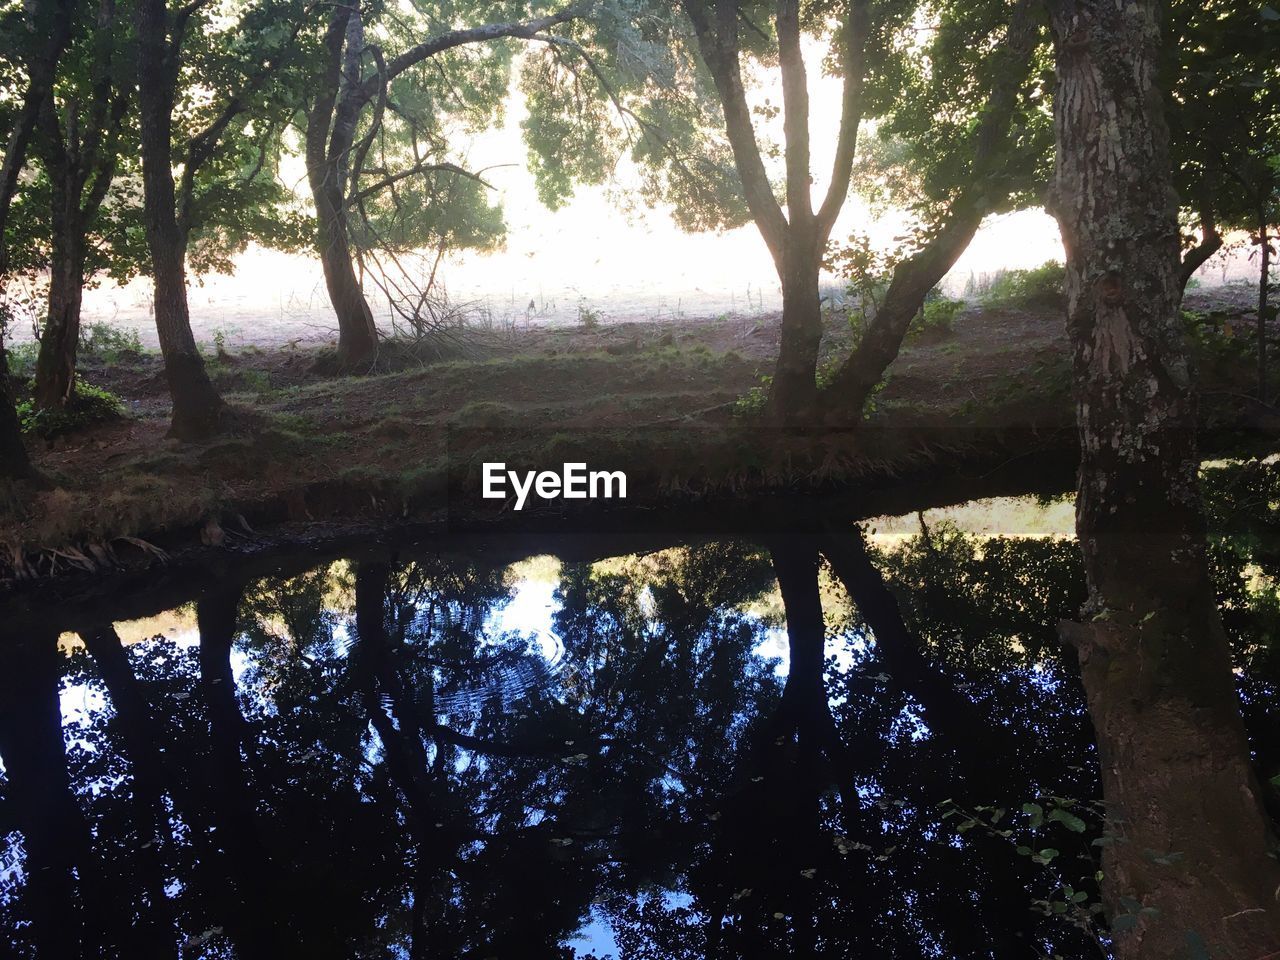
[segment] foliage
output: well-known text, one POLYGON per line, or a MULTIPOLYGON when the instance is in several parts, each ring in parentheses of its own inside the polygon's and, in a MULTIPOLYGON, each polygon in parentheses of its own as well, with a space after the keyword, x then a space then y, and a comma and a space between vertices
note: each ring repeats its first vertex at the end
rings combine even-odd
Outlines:
POLYGON ((948 334, 952 332, 955 318, 965 306, 965 301, 948 297, 935 287, 926 298, 920 313, 909 328, 908 336, 913 337, 948 334))
MULTIPOLYGON (((972 138, 997 72, 1008 67, 994 52, 1003 39, 1010 17, 1010 5, 1002 0, 931 0, 921 4, 920 15, 931 27, 922 46, 906 59, 901 76, 902 88, 861 144, 853 185, 876 207, 900 206, 912 209, 923 240, 942 220, 962 190, 971 186, 972 138)), ((993 213, 1035 204, 1051 172, 1053 139, 1051 107, 1053 84, 1052 55, 1046 35, 1037 48, 1019 98, 1003 156, 998 164, 1003 182, 987 181, 993 195, 1009 194, 993 213)))
POLYGON ((579 326, 586 330, 594 330, 598 328, 604 315, 603 310, 590 306, 583 298, 577 306, 577 317, 579 326))
POLYGON ((1058 306, 1065 303, 1065 267, 1061 262, 1049 261, 1038 267, 998 271, 986 284, 971 281, 965 295, 977 294, 984 304, 994 306, 1017 307, 1041 307, 1058 306))
POLYGON ((37 410, 31 400, 19 401, 17 408, 23 431, 47 439, 73 432, 119 418, 123 412, 123 405, 120 398, 107 390, 96 387, 77 375, 72 398, 64 407, 47 410, 37 410))
POLYGON ((95 322, 82 325, 80 331, 78 354, 81 359, 94 361, 105 364, 112 364, 125 360, 134 360, 144 352, 138 333, 131 329, 122 329, 103 322, 95 322))

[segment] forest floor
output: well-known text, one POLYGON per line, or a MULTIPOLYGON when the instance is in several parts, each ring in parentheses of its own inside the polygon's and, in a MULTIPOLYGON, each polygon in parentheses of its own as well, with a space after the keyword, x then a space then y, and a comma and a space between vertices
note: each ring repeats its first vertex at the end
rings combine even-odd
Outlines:
MULTIPOLYGON (((33 440, 33 457, 57 486, 12 500, 0 520, 0 579, 100 564, 124 537, 170 546, 198 538, 216 545, 268 525, 350 522, 522 521, 506 503, 479 500, 480 462, 505 461, 511 469, 558 469, 563 462, 585 461, 590 468, 627 471, 629 507, 777 490, 839 489, 844 494, 892 490, 914 477, 932 483, 965 465, 1002 464, 1019 457, 1034 474, 1041 456, 1069 466, 1075 451, 1069 358, 1060 305, 966 309, 948 330, 909 341, 878 396, 868 425, 855 439, 788 435, 757 426, 743 408, 774 362, 778 316, 526 330, 503 334, 470 330, 429 350, 390 343, 372 375, 336 377, 317 374, 315 348, 245 349, 208 356, 212 376, 232 406, 232 429, 208 443, 183 444, 167 439, 169 403, 159 356, 143 353, 83 364, 84 377, 126 399, 125 417, 49 441, 33 440)), ((1213 448, 1276 437, 1276 417, 1247 399, 1251 374, 1247 348, 1247 291, 1219 288, 1189 293, 1186 307, 1209 319, 1198 325, 1204 417, 1213 448)), ((833 359, 847 353, 849 332, 843 320, 832 322, 823 350, 833 359)))

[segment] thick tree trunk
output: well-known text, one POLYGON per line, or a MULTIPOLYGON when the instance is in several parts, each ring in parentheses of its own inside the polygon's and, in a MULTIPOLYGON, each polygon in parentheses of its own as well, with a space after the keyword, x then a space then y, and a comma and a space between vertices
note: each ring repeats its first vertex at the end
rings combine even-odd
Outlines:
MULTIPOLYGON (((36 36, 47 37, 43 50, 27 64, 29 77, 26 91, 11 127, 0 167, 0 281, 7 276, 9 263, 5 241, 8 217, 40 111, 48 96, 58 62, 70 38, 73 17, 69 0, 58 0, 44 4, 28 4, 25 9, 31 19, 27 27, 36 36)), ((0 328, 0 480, 38 479, 39 475, 30 462, 23 444, 20 423, 12 390, 3 333, 0 328)))
POLYGON ((47 314, 41 337, 36 373, 34 397, 36 406, 43 410, 63 407, 72 399, 79 337, 85 256, 82 231, 75 222, 59 224, 55 217, 55 232, 47 314))
MULTIPOLYGON (((818 394, 816 376, 822 332, 822 318, 819 285, 819 261, 814 239, 799 241, 790 239, 781 272, 783 305, 779 352, 769 399, 773 416, 781 422, 793 423, 812 417, 818 394)), ((799 232, 793 226, 791 234, 799 232)))
POLYGON ((101 920, 107 905, 95 902, 100 892, 89 883, 100 875, 91 863, 90 832, 74 796, 67 767, 59 701, 59 655, 55 632, 45 631, 33 637, 0 636, 4 658, 0 668, 0 753, 9 783, 7 800, 12 806, 26 852, 27 886, 24 897, 39 957, 70 958, 93 955, 106 946, 101 920))
POLYGON ((323 185, 313 190, 317 211, 317 243, 329 296, 339 324, 339 361, 346 369, 367 369, 375 361, 378 345, 378 335, 373 316, 354 268, 348 237, 345 213, 340 207, 341 199, 322 195, 330 193, 323 185))
POLYGON ((169 46, 168 13, 164 0, 140 0, 137 8, 138 56, 138 86, 145 228, 152 261, 156 326, 173 406, 170 435, 183 440, 199 439, 217 432, 226 406, 209 378, 191 331, 185 276, 187 238, 177 219, 172 149, 172 115, 177 72, 169 46))
POLYGON ((1067 253, 1067 290, 1081 456, 1076 520, 1090 591, 1086 623, 1063 625, 1063 635, 1076 645, 1099 751, 1111 843, 1103 849, 1103 894, 1119 960, 1202 956, 1265 957, 1280 949, 1280 865, 1268 855, 1274 838, 1264 811, 1240 715, 1229 650, 1208 576, 1197 476, 1194 403, 1188 357, 1179 317, 1181 283, 1176 208, 1157 74, 1160 51, 1159 4, 1151 0, 1118 5, 1102 0, 1056 0, 1050 4, 1057 58, 1055 211, 1067 253))
POLYGON ((35 474, 23 442, 20 422, 16 409, 16 400, 13 394, 3 335, 0 331, 0 480, 18 480, 30 478, 35 474))

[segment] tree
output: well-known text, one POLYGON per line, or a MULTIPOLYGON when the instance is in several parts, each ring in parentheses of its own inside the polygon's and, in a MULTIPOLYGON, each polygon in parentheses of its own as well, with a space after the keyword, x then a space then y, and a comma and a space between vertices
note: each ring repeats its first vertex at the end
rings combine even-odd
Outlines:
MULTIPOLYGON (((157 330, 173 407, 170 435, 182 439, 198 439, 218 431, 226 405, 209 378, 192 333, 186 291, 187 253, 200 217, 200 174, 208 173, 217 186, 232 175, 216 163, 225 159, 228 142, 253 129, 250 119, 280 105, 272 100, 269 82, 297 51, 296 41, 312 9, 287 0, 250 5, 229 30, 213 31, 205 4, 198 0, 170 10, 165 0, 137 0, 136 17, 139 117, 146 235, 150 254, 157 330), (187 84, 205 82, 224 93, 186 117, 196 131, 175 151, 175 112, 187 84), (250 37, 254 42, 241 44, 242 37, 250 37)), ((247 185, 252 185, 262 164, 252 163, 247 185)), ((277 128, 260 115, 263 136, 277 128)), ((231 203, 224 195, 218 198, 223 207, 231 203)))
MULTIPOLYGON (((590 34, 576 34, 543 53, 548 65, 525 82, 534 123, 560 136, 558 142, 539 137, 530 145, 541 155, 573 135, 570 167, 584 177, 604 178, 610 168, 600 160, 630 143, 632 159, 646 172, 645 198, 674 202, 680 225, 702 230, 754 221, 774 261, 783 294, 782 331, 769 398, 771 416, 779 422, 857 421, 870 393, 899 349, 906 326, 928 293, 965 248, 985 214, 1000 208, 1017 184, 1009 168, 1023 162, 1027 147, 1008 143, 1011 125, 1039 108, 1027 77, 1042 33, 1031 1, 982 3, 974 26, 974 5, 943 4, 943 36, 967 38, 966 63, 976 67, 957 84, 938 83, 929 90, 941 115, 964 115, 947 144, 953 179, 947 192, 940 191, 917 255, 902 265, 889 305, 857 353, 845 361, 820 391, 817 367, 824 328, 818 278, 834 225, 848 196, 864 120, 892 116, 900 101, 929 87, 927 72, 912 66, 916 15, 925 12, 913 1, 763 4, 723 0, 691 0, 680 5, 683 16, 671 16, 670 5, 627 3, 627 18, 596 17, 590 34), (824 69, 842 79, 840 116, 811 118, 804 47, 810 41, 826 46, 824 69), (836 150, 825 194, 815 202, 812 190, 810 128, 816 122, 836 131, 836 150), (776 64, 782 104, 753 102, 747 91, 749 70, 770 77, 776 64), (783 144, 776 151, 755 120, 782 117, 783 144), (548 118, 554 110, 575 115, 586 134, 548 118), (596 102, 612 105, 615 119, 593 107, 596 102)), ((534 164, 545 194, 566 194, 565 162, 534 164)), ((936 73, 947 70, 945 54, 936 73)))
POLYGON ((49 226, 52 237, 48 305, 36 368, 34 402, 39 409, 63 407, 73 398, 82 291, 85 281, 89 234, 111 187, 119 159, 123 126, 133 83, 123 75, 129 66, 125 52, 127 19, 118 15, 115 0, 101 0, 94 19, 78 16, 75 30, 77 37, 70 55, 64 58, 63 78, 49 90, 40 111, 38 149, 49 182, 50 204, 49 226))
MULTIPOLYGON (((51 0, 33 6, 19 18, 10 20, 4 26, 16 33, 15 42, 28 80, 9 131, 3 163, 0 167, 0 284, 8 279, 9 257, 6 241, 7 221, 40 112, 52 87, 57 64, 70 38, 71 9, 66 0, 51 0)), ((25 450, 11 385, 4 336, 8 315, 7 305, 0 304, 0 382, 0 479, 31 479, 36 475, 25 450)))
POLYGON ((1259 255, 1259 288, 1256 335, 1259 400, 1267 401, 1267 323, 1272 319, 1269 298, 1272 228, 1280 219, 1280 79, 1273 53, 1280 40, 1280 17, 1273 8, 1235 0, 1215 0, 1207 3, 1178 3, 1171 8, 1169 32, 1179 65, 1171 92, 1170 120, 1175 184, 1199 227, 1199 238, 1190 237, 1183 261, 1183 285, 1223 245, 1222 230, 1243 229, 1251 233, 1259 255))
POLYGON ((1050 4, 1058 77, 1054 103, 1057 150, 1052 202, 1067 252, 1068 328, 1074 354, 1074 387, 1082 455, 1077 498, 1077 527, 1090 591, 1083 623, 1063 624, 1063 636, 1076 646, 1099 750, 1108 821, 1116 839, 1103 853, 1103 892, 1121 960, 1191 953, 1261 955, 1280 949, 1280 867, 1269 855, 1274 840, 1246 743, 1228 645, 1208 574, 1203 516, 1197 483, 1196 406, 1180 312, 1181 274, 1177 212, 1159 76, 1161 45, 1159 4, 1145 0, 1122 6, 1089 0, 1056 0, 1050 4))
MULTIPOLYGON (((370 223, 369 210, 380 194, 441 176, 469 181, 460 198, 455 190, 442 204, 428 193, 431 202, 406 202, 416 226, 409 230, 408 244, 423 242, 422 230, 451 206, 482 207, 474 188, 477 178, 448 158, 447 134, 441 128, 442 115, 459 105, 427 96, 422 110, 415 107, 425 96, 411 93, 409 81, 428 64, 445 73, 444 55, 463 46, 491 44, 505 38, 550 41, 550 29, 581 16, 589 4, 577 3, 543 17, 439 31, 423 39, 404 29, 404 17, 389 18, 400 31, 385 38, 402 46, 398 53, 382 49, 387 28, 369 39, 362 9, 342 3, 331 8, 324 39, 320 70, 313 83, 314 97, 308 102, 305 151, 308 179, 315 208, 315 243, 339 326, 339 364, 345 368, 367 368, 377 354, 378 332, 354 264, 353 219, 358 215, 367 229, 370 223), (404 147, 388 149, 388 131, 394 138, 397 119, 404 147)), ((489 114, 500 104, 506 85, 482 82, 487 72, 506 80, 510 60, 500 56, 461 64, 471 73, 458 84, 463 100, 480 100, 489 114)), ((404 244, 379 235, 374 241, 393 248, 404 244)), ((444 10, 422 20, 451 19, 444 10)))

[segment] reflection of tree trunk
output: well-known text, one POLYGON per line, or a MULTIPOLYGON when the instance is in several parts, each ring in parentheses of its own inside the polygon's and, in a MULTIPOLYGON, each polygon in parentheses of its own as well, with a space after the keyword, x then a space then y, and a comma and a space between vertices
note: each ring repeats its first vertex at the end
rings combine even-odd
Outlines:
POLYGON ((1115 951, 1120 960, 1186 955, 1261 957, 1280 951, 1280 866, 1269 855, 1275 835, 1262 807, 1239 710, 1230 654, 1208 575, 1197 475, 1194 398, 1179 311, 1181 284, 1177 219, 1157 72, 1161 60, 1160 5, 1150 0, 1119 4, 1054 0, 1050 6, 1057 58, 1055 210, 1067 249, 1068 311, 1082 457, 1076 519, 1090 591, 1087 623, 1063 625, 1063 635, 1076 645, 1097 741, 1112 843, 1103 850, 1104 896, 1110 918, 1126 915, 1132 931, 1117 930, 1115 951), (1158 912, 1135 915, 1125 903, 1130 898, 1158 912))
POLYGON ((385 625, 385 605, 390 569, 383 563, 361 563, 356 574, 356 621, 359 644, 352 658, 370 720, 384 748, 391 776, 406 801, 411 836, 415 849, 410 957, 414 960, 422 960, 440 952, 431 935, 432 924, 428 912, 435 898, 434 891, 444 857, 451 853, 439 826, 431 799, 428 760, 421 734, 421 726, 390 654, 385 625))
POLYGON ((2 637, 4 658, 0 668, 0 752, 9 782, 9 796, 26 851, 26 898, 39 958, 63 960, 91 954, 106 944, 102 914, 110 908, 98 898, 104 893, 87 881, 99 875, 92 862, 90 831, 73 795, 66 763, 59 698, 60 660, 55 633, 44 632, 33 638, 2 637), (80 873, 79 893, 73 872, 80 873))
POLYGON ((164 779, 161 755, 154 734, 156 722, 116 631, 109 626, 82 631, 81 636, 94 660, 105 685, 115 714, 113 724, 118 729, 129 764, 133 783, 133 806, 137 829, 136 842, 130 846, 136 859, 146 902, 134 902, 140 919, 134 932, 134 953, 159 958, 176 955, 176 931, 171 902, 166 893, 164 854, 170 839, 163 799, 164 779))
POLYGON ((241 591, 239 587, 214 592, 198 602, 197 615, 200 634, 200 687, 209 721, 212 767, 210 772, 209 793, 218 827, 217 836, 226 854, 239 893, 238 916, 226 921, 242 927, 236 943, 244 957, 276 958, 289 955, 289 943, 283 932, 289 918, 283 902, 280 873, 264 846, 257 824, 254 804, 241 755, 242 745, 247 745, 248 727, 239 709, 230 658, 241 591))
MULTIPOLYGON (((868 555, 860 529, 825 536, 821 551, 872 632, 877 656, 899 688, 921 704, 930 733, 948 748, 955 764, 933 773, 934 783, 924 782, 927 803, 934 805, 943 797, 957 798, 962 805, 1009 804, 1021 797, 1015 737, 1001 725, 993 723, 926 659, 920 638, 907 628, 896 599, 868 555), (938 791, 928 798, 928 787, 938 791)), ((997 945, 1011 957, 1024 949, 1026 941, 1017 938, 1030 933, 1031 914, 1019 907, 1030 899, 1020 870, 1009 867, 974 876, 975 887, 984 895, 967 921, 959 917, 951 930, 958 938, 974 937, 971 946, 997 945)), ((1008 856, 1008 845, 1002 840, 977 831, 969 839, 993 864, 1008 856)))
MULTIPOLYGON (((920 638, 911 632, 903 621, 897 601, 868 555, 861 531, 854 527, 850 532, 830 535, 822 541, 822 552, 873 634, 878 658, 901 689, 920 703, 930 729, 953 745, 962 760, 977 761, 983 766, 1007 764, 1000 749, 992 749, 991 735, 1000 736, 971 701, 956 690, 948 678, 928 663, 921 646, 920 638)), ((989 802, 992 796, 977 801, 989 802)))

